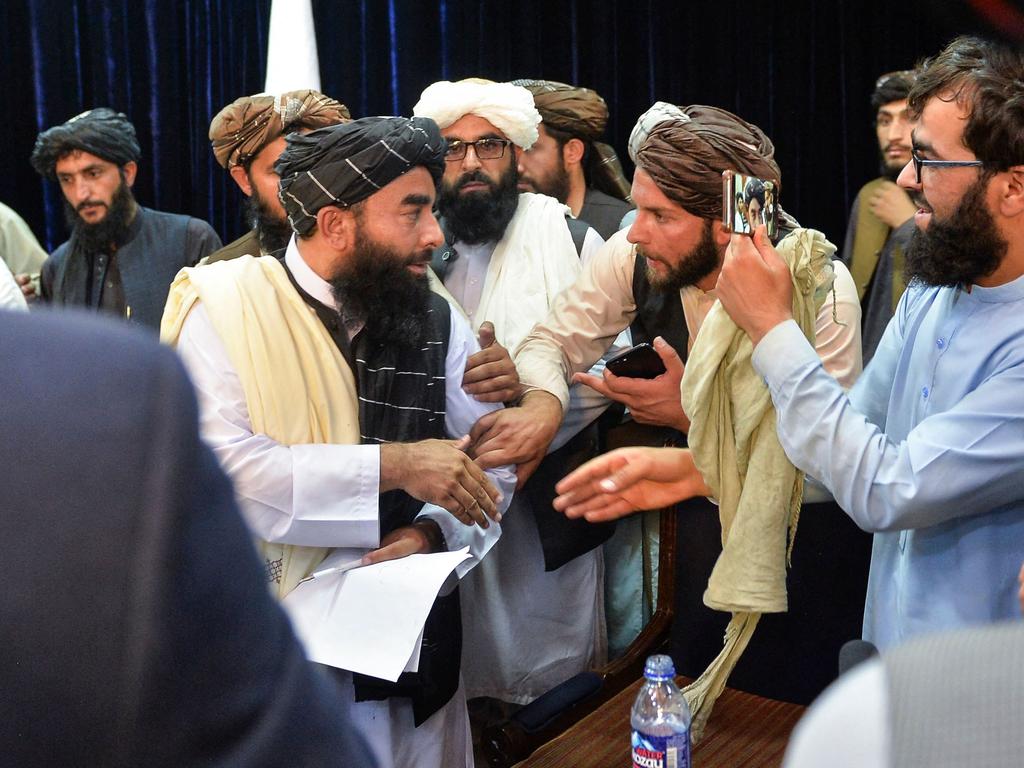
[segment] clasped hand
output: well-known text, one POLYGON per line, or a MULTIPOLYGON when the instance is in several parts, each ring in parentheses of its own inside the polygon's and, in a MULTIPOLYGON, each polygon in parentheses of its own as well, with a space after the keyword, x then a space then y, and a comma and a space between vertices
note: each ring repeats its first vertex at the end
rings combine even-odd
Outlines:
POLYGON ((482 470, 466 452, 471 439, 467 436, 457 440, 443 440, 433 439, 410 443, 389 443, 381 446, 380 492, 400 488, 416 499, 442 507, 466 525, 476 524, 488 529, 490 520, 500 522, 501 516, 497 508, 502 496, 482 470))

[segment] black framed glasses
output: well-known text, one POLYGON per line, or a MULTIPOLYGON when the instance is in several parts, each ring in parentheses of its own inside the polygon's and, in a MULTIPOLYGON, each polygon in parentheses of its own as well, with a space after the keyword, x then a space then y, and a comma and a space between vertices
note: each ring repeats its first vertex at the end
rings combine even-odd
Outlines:
POLYGON ((466 156, 468 150, 471 146, 479 160, 490 160, 503 158, 506 147, 512 143, 509 139, 483 138, 473 141, 449 140, 445 157, 446 161, 451 162, 463 160, 466 156))
POLYGON ((983 161, 977 160, 934 160, 924 159, 919 156, 916 151, 912 151, 911 154, 916 174, 917 183, 921 185, 921 173, 923 167, 947 168, 962 167, 980 167, 984 165, 983 161))

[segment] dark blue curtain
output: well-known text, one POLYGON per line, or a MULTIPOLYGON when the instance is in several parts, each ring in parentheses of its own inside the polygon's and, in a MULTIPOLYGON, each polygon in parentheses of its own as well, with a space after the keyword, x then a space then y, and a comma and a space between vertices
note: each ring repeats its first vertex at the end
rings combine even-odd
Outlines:
MULTIPOLYGON (((625 160, 624 145, 636 117, 654 101, 713 104, 730 109, 764 128, 775 142, 783 176, 782 202, 796 217, 841 242, 852 196, 878 169, 868 98, 877 76, 934 53, 958 33, 974 33, 1004 39, 1013 34, 1013 23, 987 15, 988 1, 762 0, 746 3, 667 0, 313 0, 323 91, 349 105, 354 115, 407 114, 430 81, 478 75, 495 79, 536 76, 588 85, 603 94, 613 109, 608 136, 625 160)), ((236 97, 263 90, 270 0, 3 0, 6 20, 0 24, 0 78, 8 96, 7 118, 0 122, 0 142, 7 160, 0 178, 0 200, 16 208, 51 249, 65 238, 59 191, 36 176, 27 162, 37 132, 93 106, 108 105, 124 111, 136 124, 144 154, 135 191, 142 204, 206 218, 227 242, 241 233, 240 194, 213 158, 206 136, 211 116, 236 97)))

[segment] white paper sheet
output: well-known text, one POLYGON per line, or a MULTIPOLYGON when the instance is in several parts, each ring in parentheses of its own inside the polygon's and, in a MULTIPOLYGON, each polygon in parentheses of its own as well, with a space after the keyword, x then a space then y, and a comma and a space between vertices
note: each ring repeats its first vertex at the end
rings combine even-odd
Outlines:
MULTIPOLYGON (((455 552, 414 555, 319 578, 299 585, 282 602, 310 660, 395 682, 406 668, 416 671, 424 623, 441 587, 457 565, 469 557, 468 547, 455 552)), ((336 550, 317 570, 354 560, 353 550, 336 550)))

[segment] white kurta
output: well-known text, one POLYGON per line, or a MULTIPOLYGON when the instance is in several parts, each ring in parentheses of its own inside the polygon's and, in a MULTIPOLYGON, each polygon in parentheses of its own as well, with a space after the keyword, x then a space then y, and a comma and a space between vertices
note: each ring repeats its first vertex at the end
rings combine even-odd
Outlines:
MULTIPOLYGON (((243 515, 256 536, 269 541, 318 546, 375 548, 379 543, 378 510, 380 451, 377 445, 281 445, 264 435, 253 434, 240 380, 201 303, 196 305, 183 325, 177 348, 192 378, 199 402, 202 435, 234 482, 243 515)), ((407 698, 355 703, 350 710, 353 721, 366 739, 382 768, 474 765, 464 695, 461 685, 453 699, 418 728, 413 728, 412 706, 407 698)), ((455 438, 466 434, 477 419, 497 406, 479 403, 461 390, 466 358, 479 348, 465 321, 453 312, 446 365, 446 432, 455 438)), ((451 550, 468 546, 472 557, 457 569, 460 577, 470 571, 501 536, 501 526, 493 524, 486 530, 460 523, 442 508, 427 504, 419 515, 437 521, 451 550)), ((336 306, 330 286, 315 274, 302 259, 292 239, 285 260, 299 286, 327 306, 336 306)), ((499 509, 506 512, 515 488, 515 474, 509 466, 487 472, 504 497, 499 509)))
MULTIPOLYGON (((464 632, 463 671, 467 698, 486 696, 523 705, 581 671, 604 662, 606 650, 603 592, 603 558, 600 546, 550 573, 544 570, 543 550, 531 510, 523 508, 525 496, 513 499, 513 514, 503 522, 502 543, 462 582, 461 599, 464 632)), ((475 245, 455 243, 453 247, 458 256, 445 275, 444 284, 475 325, 489 318, 476 316, 495 242, 475 245)), ((575 386, 571 389, 570 408, 551 449, 557 449, 607 408, 609 402, 591 388, 575 386)), ((590 229, 584 242, 583 261, 602 244, 600 236, 590 229)))

